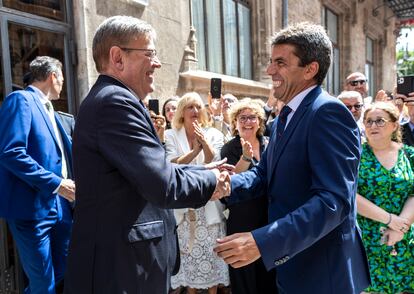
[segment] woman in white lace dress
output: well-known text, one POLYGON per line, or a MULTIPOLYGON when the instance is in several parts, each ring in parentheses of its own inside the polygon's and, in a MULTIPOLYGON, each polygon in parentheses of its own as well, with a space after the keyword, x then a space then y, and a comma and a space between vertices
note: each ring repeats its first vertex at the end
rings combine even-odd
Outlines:
MULTIPOLYGON (((196 293, 196 289, 208 289, 209 294, 217 292, 217 285, 222 284, 227 286, 229 282, 228 269, 226 264, 212 251, 217 239, 226 236, 223 212, 223 205, 218 201, 209 201, 205 206, 197 209, 178 209, 174 210, 178 226, 177 230, 181 257, 181 265, 178 274, 172 277, 171 284, 174 289, 182 286, 187 287, 187 293, 196 293)), ((201 98, 197 93, 193 92, 184 95, 178 102, 177 109, 172 124, 173 128, 165 132, 167 159, 179 164, 191 164, 202 165, 220 159, 220 150, 223 145, 223 136, 221 132, 208 126, 207 115, 201 98)))

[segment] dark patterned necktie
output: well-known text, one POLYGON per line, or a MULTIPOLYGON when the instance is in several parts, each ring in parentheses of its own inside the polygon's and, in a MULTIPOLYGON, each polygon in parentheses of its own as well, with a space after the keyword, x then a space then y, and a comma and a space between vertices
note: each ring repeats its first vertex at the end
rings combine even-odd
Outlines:
POLYGON ((292 110, 289 106, 285 105, 282 109, 279 115, 277 122, 276 134, 277 140, 281 140, 280 139, 284 131, 286 126, 287 118, 289 114, 292 110))

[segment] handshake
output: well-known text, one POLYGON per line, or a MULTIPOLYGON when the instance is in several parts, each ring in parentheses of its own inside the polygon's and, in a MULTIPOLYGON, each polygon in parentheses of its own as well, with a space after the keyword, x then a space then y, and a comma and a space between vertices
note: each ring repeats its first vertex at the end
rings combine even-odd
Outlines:
POLYGON ((215 173, 217 181, 216 187, 211 197, 210 201, 214 201, 230 195, 231 191, 230 177, 234 172, 234 165, 226 164, 227 158, 224 158, 223 160, 210 163, 205 165, 206 168, 209 169, 215 173))

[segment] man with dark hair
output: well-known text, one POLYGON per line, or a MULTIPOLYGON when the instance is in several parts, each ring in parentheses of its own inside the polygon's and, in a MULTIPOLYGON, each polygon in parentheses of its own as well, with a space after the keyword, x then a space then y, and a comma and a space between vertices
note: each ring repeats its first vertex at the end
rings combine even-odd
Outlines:
POLYGON ((165 150, 158 137, 143 101, 154 89, 154 71, 162 66, 155 49, 155 32, 149 24, 134 17, 114 16, 104 21, 98 28, 93 40, 93 56, 100 75, 81 105, 75 126, 73 150, 77 201, 74 218, 74 224, 65 283, 65 294, 148 293, 166 294, 169 290, 171 275, 178 271, 179 255, 177 244, 176 223, 171 208, 202 207, 212 198, 215 200, 214 192, 217 186, 221 194, 229 193, 229 176, 224 171, 221 175, 218 170, 211 171, 201 167, 181 166, 175 165, 166 160, 165 150))
POLYGON ((3 190, 0 194, 0 216, 5 218, 15 241, 22 265, 29 281, 29 285, 26 293, 49 294, 55 293, 55 284, 63 279, 65 267, 72 222, 70 202, 74 200, 75 195, 75 183, 69 179, 71 175, 71 142, 59 120, 55 116, 51 101, 58 99, 63 85, 62 64, 56 59, 46 56, 39 56, 30 63, 30 77, 26 82, 30 84, 25 90, 16 91, 7 96, 0 110, 0 186, 3 190))
POLYGON ((322 90, 321 86, 331 62, 332 45, 322 26, 303 23, 285 28, 273 37, 271 56, 267 71, 272 78, 275 97, 285 103, 274 126, 270 142, 258 165, 246 172, 231 177, 232 194, 227 200, 230 204, 266 193, 269 199, 268 225, 250 232, 234 234, 219 240, 215 250, 227 263, 236 268, 249 264, 261 257, 268 270, 276 267, 279 293, 320 293, 324 294, 339 293, 359 293, 369 285, 369 272, 365 254, 356 222, 356 210, 355 199, 360 151, 359 133, 355 120, 342 103, 322 90))

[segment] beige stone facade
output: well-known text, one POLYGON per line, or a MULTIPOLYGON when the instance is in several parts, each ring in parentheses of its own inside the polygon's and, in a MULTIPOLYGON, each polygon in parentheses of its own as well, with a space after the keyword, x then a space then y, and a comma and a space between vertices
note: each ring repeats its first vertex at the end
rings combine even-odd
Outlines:
MULTIPOLYGON (((223 92, 230 92, 239 97, 245 96, 266 98, 270 87, 266 69, 270 48, 269 42, 271 34, 282 28, 282 1, 266 0, 253 0, 248 2, 251 9, 251 30, 253 79, 249 80, 198 70, 190 49, 194 47, 194 38, 190 25, 190 0, 165 0, 161 1, 147 0, 148 5, 142 5, 140 0, 127 0, 107 1, 85 0, 83 1, 74 1, 74 24, 77 60, 76 72, 78 88, 78 99, 82 100, 97 77, 92 58, 91 44, 95 28, 107 17, 118 14, 132 15, 147 21, 156 29, 158 36, 156 45, 162 65, 161 69, 156 72, 156 89, 152 96, 164 99, 168 96, 194 90, 205 96, 209 88, 209 80, 213 75, 223 78, 223 92)), ((366 41, 368 37, 374 41, 373 52, 374 80, 370 82, 375 92, 381 88, 393 90, 395 76, 395 51, 396 37, 394 33, 394 18, 390 9, 382 5, 383 1, 375 0, 307 0, 297 1, 287 0, 288 6, 287 23, 306 21, 322 24, 323 11, 326 7, 338 17, 339 76, 341 87, 346 75, 353 71, 365 72, 366 56, 366 41)))

